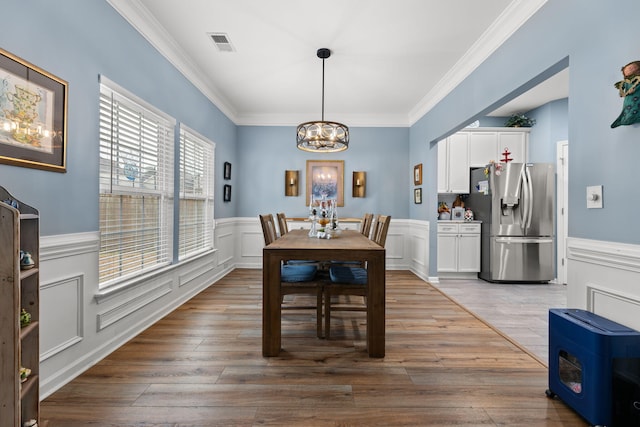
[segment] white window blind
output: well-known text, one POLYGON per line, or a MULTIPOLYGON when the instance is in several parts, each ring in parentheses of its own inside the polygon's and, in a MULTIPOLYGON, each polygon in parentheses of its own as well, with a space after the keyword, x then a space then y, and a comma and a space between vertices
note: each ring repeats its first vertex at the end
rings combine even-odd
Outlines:
POLYGON ((174 122, 160 112, 156 111, 117 87, 113 88, 103 83, 100 87, 100 233, 99 276, 100 288, 170 263, 172 255, 174 122))
POLYGON ((179 220, 179 260, 184 259, 196 254, 213 248, 214 180, 214 143, 186 128, 181 126, 180 135, 180 187, 179 220))

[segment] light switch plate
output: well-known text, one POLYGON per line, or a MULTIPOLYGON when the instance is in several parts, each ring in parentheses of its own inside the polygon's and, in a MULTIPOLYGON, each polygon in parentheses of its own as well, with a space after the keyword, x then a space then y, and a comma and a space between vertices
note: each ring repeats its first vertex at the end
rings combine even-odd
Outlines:
POLYGON ((603 208, 602 191, 602 185, 597 186, 590 186, 586 188, 586 192, 587 208, 591 209, 592 208, 603 208))

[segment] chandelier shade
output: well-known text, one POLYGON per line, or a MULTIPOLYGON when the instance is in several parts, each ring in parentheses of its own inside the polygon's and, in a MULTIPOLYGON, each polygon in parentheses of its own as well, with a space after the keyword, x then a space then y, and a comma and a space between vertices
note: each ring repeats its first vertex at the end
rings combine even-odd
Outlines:
POLYGON ((299 149, 312 152, 334 152, 343 151, 348 148, 349 138, 349 130, 347 126, 341 123, 325 121, 316 121, 314 122, 306 122, 298 125, 297 136, 297 145, 299 149))
POLYGON ((347 150, 349 142, 349 128, 345 125, 341 123, 324 120, 324 60, 330 57, 330 49, 322 48, 317 50, 317 56, 322 59, 322 117, 320 121, 311 121, 300 124, 297 128, 297 147, 302 150, 310 152, 337 152, 347 150))

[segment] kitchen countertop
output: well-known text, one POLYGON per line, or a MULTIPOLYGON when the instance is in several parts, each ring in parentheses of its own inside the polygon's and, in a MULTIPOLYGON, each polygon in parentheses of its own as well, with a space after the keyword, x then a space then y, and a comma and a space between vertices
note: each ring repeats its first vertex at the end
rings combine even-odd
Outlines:
POLYGON ((438 220, 438 223, 482 223, 482 221, 478 220, 467 221, 463 220, 438 220))

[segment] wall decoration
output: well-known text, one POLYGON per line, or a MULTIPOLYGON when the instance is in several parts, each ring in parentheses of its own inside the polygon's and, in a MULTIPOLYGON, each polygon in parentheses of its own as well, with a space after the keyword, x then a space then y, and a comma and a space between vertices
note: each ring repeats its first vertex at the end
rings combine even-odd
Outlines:
POLYGON ((421 185, 422 183, 422 164, 419 164, 414 166, 414 185, 421 185))
POLYGON ((615 83, 614 86, 618 89, 620 97, 624 97, 623 106, 623 110, 616 120, 611 125, 611 129, 623 125, 630 125, 636 123, 640 123, 640 91, 638 90, 640 86, 640 61, 634 61, 621 68, 624 79, 615 83))
POLYGON ((231 192, 232 188, 231 185, 225 184, 223 188, 223 201, 226 202, 230 202, 231 200, 231 192))
POLYGON ((421 204, 422 202, 422 188, 417 188, 415 189, 414 190, 414 203, 417 204, 421 204))
POLYGON ((299 196, 299 174, 298 170, 285 170, 285 196, 299 196))
POLYGON ((230 162, 224 162, 224 171, 223 176, 224 180, 230 180, 231 178, 231 168, 232 166, 230 162))
POLYGON ((5 51, 0 48, 0 163, 59 172, 66 172, 66 136, 67 82, 5 51))
POLYGON ((354 171, 352 175, 352 197, 357 198, 361 198, 365 197, 366 191, 366 172, 362 171, 354 171))
POLYGON ((337 206, 344 206, 344 161, 340 160, 327 161, 307 160, 306 179, 306 205, 309 205, 312 199, 320 199, 324 196, 328 199, 337 199, 337 206))

